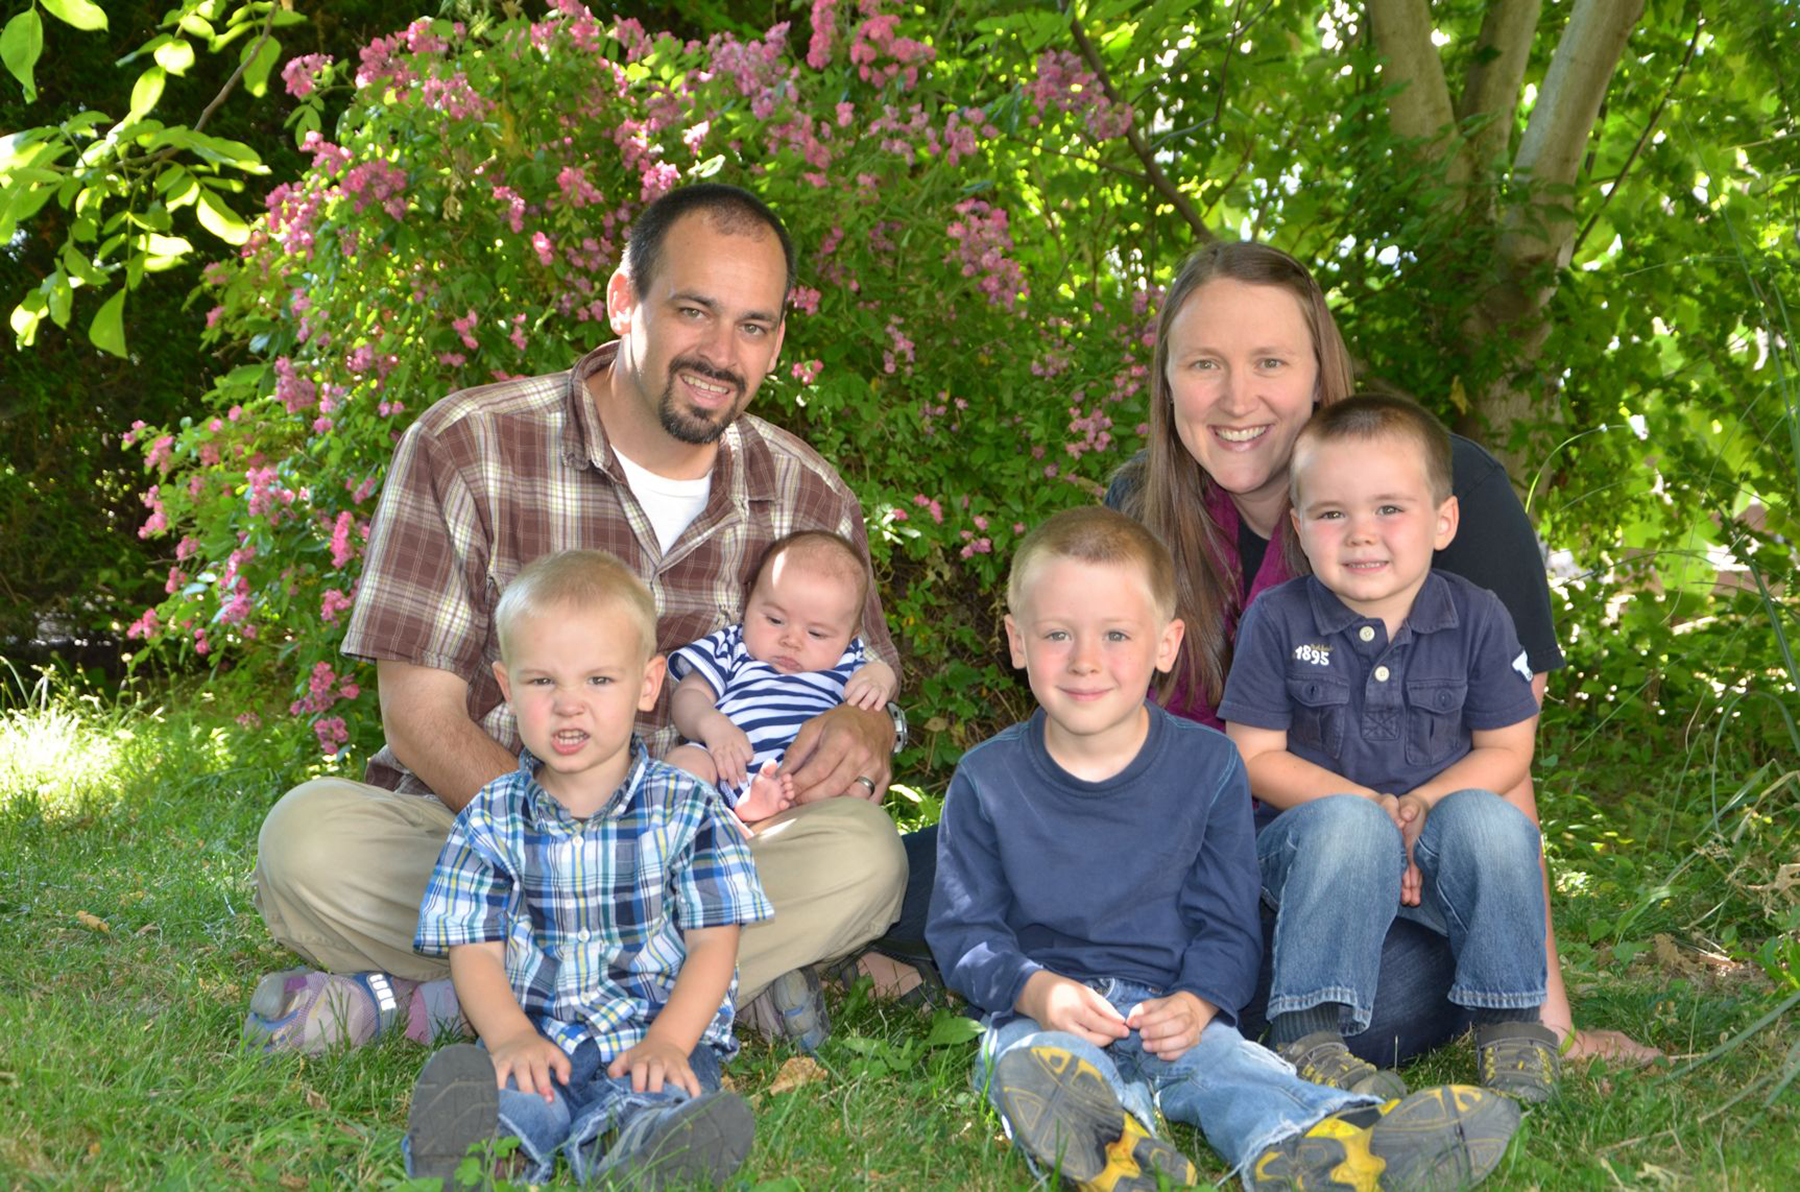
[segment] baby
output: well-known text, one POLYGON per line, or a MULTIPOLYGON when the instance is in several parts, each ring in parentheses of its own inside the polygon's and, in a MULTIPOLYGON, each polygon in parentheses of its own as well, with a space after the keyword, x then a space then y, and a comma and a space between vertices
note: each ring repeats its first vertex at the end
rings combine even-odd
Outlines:
POLYGON ((877 711, 893 698, 898 686, 896 671, 880 659, 868 658, 857 632, 871 579, 867 563, 846 538, 826 531, 801 531, 772 543, 753 576, 743 622, 720 630, 673 653, 669 671, 680 681, 671 698, 671 719, 689 743, 669 751, 666 761, 718 786, 742 824, 756 825, 793 805, 791 780, 776 770, 803 723, 843 702, 877 711))

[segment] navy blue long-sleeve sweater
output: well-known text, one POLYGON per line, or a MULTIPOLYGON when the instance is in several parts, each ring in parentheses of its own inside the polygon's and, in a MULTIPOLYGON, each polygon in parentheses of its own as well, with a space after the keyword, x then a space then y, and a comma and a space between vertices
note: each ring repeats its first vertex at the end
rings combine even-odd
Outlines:
POLYGON ((1151 706, 1149 734, 1138 756, 1116 776, 1097 783, 1076 778, 1056 764, 1045 748, 1043 711, 966 753, 952 780, 939 828, 937 870, 926 939, 949 985, 985 1012, 1012 1010, 1028 976, 1042 968, 1073 979, 1121 978, 1169 991, 1188 990, 1218 1007, 1220 1020, 1232 1024, 1254 990, 1262 953, 1257 903, 1260 887, 1247 778, 1236 749, 1224 735, 1151 706))

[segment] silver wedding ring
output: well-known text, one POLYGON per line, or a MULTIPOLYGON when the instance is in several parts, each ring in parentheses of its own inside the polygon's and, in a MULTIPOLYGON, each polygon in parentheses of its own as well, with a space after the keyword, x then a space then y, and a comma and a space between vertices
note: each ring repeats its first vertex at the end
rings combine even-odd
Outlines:
POLYGON ((853 780, 855 783, 860 784, 867 788, 868 792, 872 797, 876 792, 877 788, 875 782, 870 778, 866 776, 860 776, 853 780))

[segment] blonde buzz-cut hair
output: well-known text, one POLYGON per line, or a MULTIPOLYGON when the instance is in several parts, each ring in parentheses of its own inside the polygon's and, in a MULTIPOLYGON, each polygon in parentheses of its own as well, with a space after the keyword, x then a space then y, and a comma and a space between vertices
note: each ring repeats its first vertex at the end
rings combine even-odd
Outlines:
POLYGON ((594 550, 567 550, 540 557, 525 566, 504 590, 493 614, 502 662, 510 661, 514 633, 522 619, 544 615, 558 608, 612 606, 639 638, 646 660, 657 651, 657 612, 654 599, 644 584, 628 566, 609 552, 594 550))
POLYGON ((1014 616, 1021 615, 1034 568, 1044 560, 1063 558, 1089 563, 1137 567, 1144 577, 1157 615, 1167 622, 1175 617, 1176 587, 1172 560, 1167 547, 1139 522, 1121 512, 1102 506, 1085 506, 1059 512, 1027 534, 1015 553, 1007 584, 1007 607, 1014 616))

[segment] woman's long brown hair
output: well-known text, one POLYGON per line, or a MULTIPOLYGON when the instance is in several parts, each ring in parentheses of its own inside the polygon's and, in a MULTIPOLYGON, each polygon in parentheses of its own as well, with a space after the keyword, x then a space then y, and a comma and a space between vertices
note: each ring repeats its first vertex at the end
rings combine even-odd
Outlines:
MULTIPOLYGON (((1320 288, 1305 266, 1284 252, 1256 242, 1213 242, 1190 255, 1176 274, 1161 305, 1151 378, 1149 441, 1145 457, 1121 469, 1133 492, 1126 508, 1167 545, 1175 562, 1178 616, 1187 624, 1178 660, 1158 690, 1165 702, 1178 687, 1204 696, 1215 707, 1221 697, 1232 653, 1228 632, 1241 611, 1241 578, 1227 562, 1236 557, 1236 547, 1208 511, 1220 490, 1182 443, 1176 430, 1168 375, 1170 331, 1176 315, 1202 285, 1221 278, 1248 284, 1275 286, 1295 295, 1310 333, 1318 368, 1316 402, 1330 403, 1349 395, 1353 386, 1351 359, 1320 288)), ((1295 575, 1308 569, 1289 521, 1282 518, 1271 543, 1295 575)))

